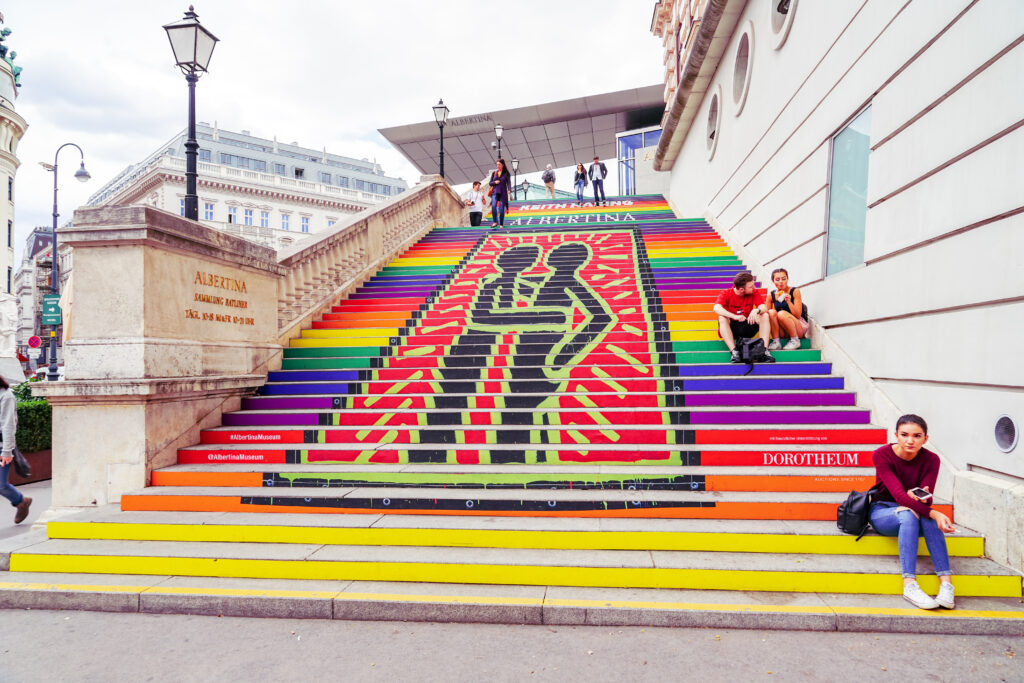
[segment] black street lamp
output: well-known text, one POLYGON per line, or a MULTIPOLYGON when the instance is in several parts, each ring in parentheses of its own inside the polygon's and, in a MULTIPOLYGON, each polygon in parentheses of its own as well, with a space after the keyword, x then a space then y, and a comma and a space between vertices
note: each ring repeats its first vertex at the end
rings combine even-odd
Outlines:
POLYGON ((528 191, 530 184, 528 180, 524 178, 522 185, 523 190, 524 194, 524 201, 528 201, 528 191))
POLYGON ((442 178, 445 176, 444 169, 444 159, 443 132, 449 112, 448 107, 443 103, 443 99, 439 99, 438 104, 432 107, 437 124, 439 128, 440 140, 439 165, 439 171, 442 178))
POLYGON ((189 87, 188 131, 185 145, 186 167, 185 217, 191 220, 198 220, 197 170, 198 145, 195 129, 195 87, 200 75, 206 72, 216 43, 218 39, 199 23, 198 16, 191 5, 181 21, 162 26, 167 33, 177 65, 184 74, 189 87))
MULTIPOLYGON (((58 210, 58 157, 61 150, 69 146, 74 147, 79 151, 81 159, 79 169, 74 173, 74 177, 81 182, 87 182, 91 177, 84 165, 84 152, 77 144, 68 142, 61 145, 55 153, 53 165, 41 163, 44 168, 53 173, 54 181, 53 185, 52 240, 51 291, 55 296, 60 294, 58 246, 57 240, 58 210)), ((57 359, 57 348, 56 331, 59 325, 53 325, 49 342, 49 365, 47 375, 47 381, 55 381, 59 379, 57 359)))
POLYGON ((513 184, 515 197, 517 200, 518 190, 518 185, 517 174, 519 162, 517 158, 512 158, 511 163, 514 175, 514 180, 513 184))
POLYGON ((499 123, 495 125, 494 131, 497 139, 497 152, 498 158, 501 158, 501 144, 503 132, 503 126, 499 123))

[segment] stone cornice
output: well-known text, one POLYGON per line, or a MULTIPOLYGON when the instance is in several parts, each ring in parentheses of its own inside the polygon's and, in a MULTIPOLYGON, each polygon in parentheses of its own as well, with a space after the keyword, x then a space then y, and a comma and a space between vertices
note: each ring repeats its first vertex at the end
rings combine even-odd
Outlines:
POLYGON ((73 225, 60 230, 63 243, 73 247, 100 243, 104 246, 136 244, 150 244, 182 253, 216 259, 235 267, 242 266, 281 275, 286 271, 277 263, 276 251, 242 238, 149 206, 122 206, 83 207, 75 210, 73 225))

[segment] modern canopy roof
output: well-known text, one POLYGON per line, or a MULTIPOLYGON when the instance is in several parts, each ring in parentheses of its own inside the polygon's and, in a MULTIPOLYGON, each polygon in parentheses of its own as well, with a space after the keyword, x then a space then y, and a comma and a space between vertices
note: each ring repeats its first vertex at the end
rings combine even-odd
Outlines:
MULTIPOLYGON (((444 133, 446 178, 454 185, 482 179, 493 169, 497 154, 490 144, 496 140, 494 128, 497 123, 503 126, 502 155, 508 162, 517 157, 520 173, 538 172, 550 164, 557 168, 571 166, 578 162, 589 164, 595 155, 605 159, 616 158, 615 135, 619 132, 659 124, 665 109, 663 84, 512 109, 448 118, 444 133)), ((379 129, 380 133, 400 151, 422 174, 439 173, 439 133, 436 121, 429 120, 421 123, 379 129)))

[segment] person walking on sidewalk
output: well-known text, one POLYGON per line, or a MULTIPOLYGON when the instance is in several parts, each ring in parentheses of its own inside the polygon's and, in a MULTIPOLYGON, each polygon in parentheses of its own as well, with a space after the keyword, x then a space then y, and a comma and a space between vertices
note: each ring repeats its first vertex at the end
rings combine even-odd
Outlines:
POLYGON ((577 165, 574 176, 574 186, 576 191, 577 205, 581 206, 583 202, 583 196, 588 182, 587 177, 587 172, 583 164, 578 162, 577 165))
POLYGON ((895 432, 896 442, 881 447, 874 452, 873 460, 876 470, 876 483, 884 485, 874 497, 870 512, 870 524, 880 535, 898 537, 899 557, 904 586, 904 599, 921 609, 954 608, 955 604, 949 557, 944 534, 957 531, 949 517, 931 507, 934 499, 932 494, 940 467, 940 457, 922 446, 928 441, 927 425, 924 419, 914 414, 906 414, 898 419, 895 432), (922 535, 940 581, 938 594, 934 599, 923 591, 916 580, 918 545, 922 535))
POLYGON ((593 186, 595 206, 600 205, 600 201, 606 201, 603 185, 603 182, 607 175, 607 169, 605 164, 601 162, 598 156, 595 156, 588 172, 590 180, 593 186))
POLYGON ((546 198, 553 199, 556 197, 555 190, 555 182, 556 176, 551 164, 548 164, 545 171, 543 172, 541 177, 546 187, 546 198))
POLYGON ((0 450, 0 495, 9 500, 16 509, 14 523, 19 524, 27 517, 32 499, 24 496, 13 486, 9 482, 9 475, 13 465, 17 426, 17 400, 7 381, 0 376, 0 430, 2 430, 2 450, 0 450))
POLYGON ((510 173, 507 169, 503 158, 498 158, 496 170, 491 173, 489 182, 493 221, 493 227, 504 227, 505 216, 511 191, 510 173))

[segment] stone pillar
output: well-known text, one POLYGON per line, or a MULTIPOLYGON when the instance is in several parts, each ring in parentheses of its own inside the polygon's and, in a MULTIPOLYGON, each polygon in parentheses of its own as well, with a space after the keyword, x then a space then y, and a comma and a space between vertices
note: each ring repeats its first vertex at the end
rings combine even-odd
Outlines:
POLYGON ((57 509, 114 503, 126 492, 147 486, 152 469, 175 464, 177 448, 197 443, 199 429, 220 424, 221 413, 239 408, 241 396, 264 384, 267 370, 279 365, 281 348, 277 343, 278 282, 283 271, 273 250, 151 207, 119 206, 78 209, 73 226, 59 231, 60 240, 74 247, 73 313, 65 349, 65 381, 34 384, 34 394, 47 397, 53 406, 53 506, 57 509))

